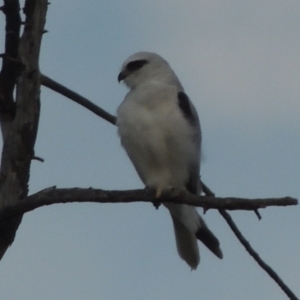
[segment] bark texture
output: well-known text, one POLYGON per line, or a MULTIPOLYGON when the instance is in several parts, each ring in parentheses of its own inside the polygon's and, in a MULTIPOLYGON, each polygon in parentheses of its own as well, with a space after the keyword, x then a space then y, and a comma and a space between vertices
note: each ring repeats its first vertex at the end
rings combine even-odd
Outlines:
MULTIPOLYGON (((28 185, 31 161, 34 155, 34 146, 36 138, 40 111, 40 82, 39 59, 40 47, 45 23, 47 7, 48 4, 46 0, 26 0, 24 8, 25 20, 23 32, 21 37, 18 41, 18 30, 17 26, 13 29, 13 33, 6 31, 6 49, 7 53, 4 54, 4 60, 0 85, 1 89, 1 126, 3 138, 3 150, 1 159, 0 180, 0 209, 14 205, 25 199, 28 193, 28 185), (10 43, 19 44, 10 53, 10 43), (14 69, 11 74, 6 64, 12 65, 14 69), (12 41, 7 40, 12 33, 13 37, 12 41), (16 99, 12 96, 15 88, 16 99)), ((22 214, 0 222, 0 259, 2 258, 10 244, 14 241, 15 234, 22 219, 22 214)), ((5 1, 4 6, 4 10, 8 19, 8 9, 9 5, 14 4, 14 10, 13 10, 15 21, 19 20, 19 27, 21 24, 20 19, 16 18, 19 11, 18 1, 5 1)))

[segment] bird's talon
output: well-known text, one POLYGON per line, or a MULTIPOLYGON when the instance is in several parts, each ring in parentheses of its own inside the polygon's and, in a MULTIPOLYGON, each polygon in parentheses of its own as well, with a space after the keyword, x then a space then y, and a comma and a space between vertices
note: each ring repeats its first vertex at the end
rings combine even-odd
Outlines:
POLYGON ((158 201, 154 201, 152 202, 155 208, 158 209, 160 207, 161 203, 158 201))
POLYGON ((203 213, 205 216, 206 212, 210 209, 208 208, 203 208, 203 213))

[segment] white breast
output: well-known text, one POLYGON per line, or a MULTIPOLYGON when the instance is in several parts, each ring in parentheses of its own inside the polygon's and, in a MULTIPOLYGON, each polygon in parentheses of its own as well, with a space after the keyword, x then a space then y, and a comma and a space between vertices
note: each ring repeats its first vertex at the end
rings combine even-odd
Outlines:
POLYGON ((192 137, 194 133, 190 125, 184 117, 178 106, 177 93, 176 87, 170 86, 149 85, 130 91, 121 105, 118 110, 118 130, 121 140, 121 142, 134 165, 140 177, 146 186, 156 188, 160 187, 164 189, 175 187, 180 189, 184 187, 189 175, 190 165, 199 159, 199 150, 192 137))

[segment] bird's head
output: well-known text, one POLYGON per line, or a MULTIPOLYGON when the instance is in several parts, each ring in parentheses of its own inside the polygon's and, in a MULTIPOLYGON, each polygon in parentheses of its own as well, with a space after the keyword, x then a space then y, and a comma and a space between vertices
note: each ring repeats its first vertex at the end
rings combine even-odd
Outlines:
POLYGON ((122 66, 121 71, 118 76, 118 82, 123 81, 128 87, 132 89, 139 85, 148 81, 154 80, 168 82, 178 80, 175 74, 167 62, 162 57, 157 54, 149 52, 138 52, 126 59, 122 66))

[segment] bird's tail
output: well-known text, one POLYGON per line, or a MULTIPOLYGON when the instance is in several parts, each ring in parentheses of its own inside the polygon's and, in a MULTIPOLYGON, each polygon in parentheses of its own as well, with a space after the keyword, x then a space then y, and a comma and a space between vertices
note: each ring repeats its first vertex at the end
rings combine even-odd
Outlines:
POLYGON ((209 229, 194 207, 186 205, 168 204, 164 204, 170 211, 173 223, 176 241, 177 249, 180 256, 192 269, 196 269, 200 261, 199 248, 198 249, 197 239, 198 239, 219 258, 223 257, 218 240, 215 236, 209 229))
POLYGON ((222 259, 223 257, 222 251, 221 250, 219 241, 217 238, 207 226, 203 219, 199 216, 201 224, 201 225, 197 232, 196 233, 196 237, 210 250, 219 258, 222 259))
POLYGON ((174 228, 176 243, 178 253, 181 258, 190 266, 192 270, 196 269, 200 261, 199 249, 198 248, 197 239, 194 232, 193 232, 189 230, 177 219, 171 214, 172 219, 174 228))

